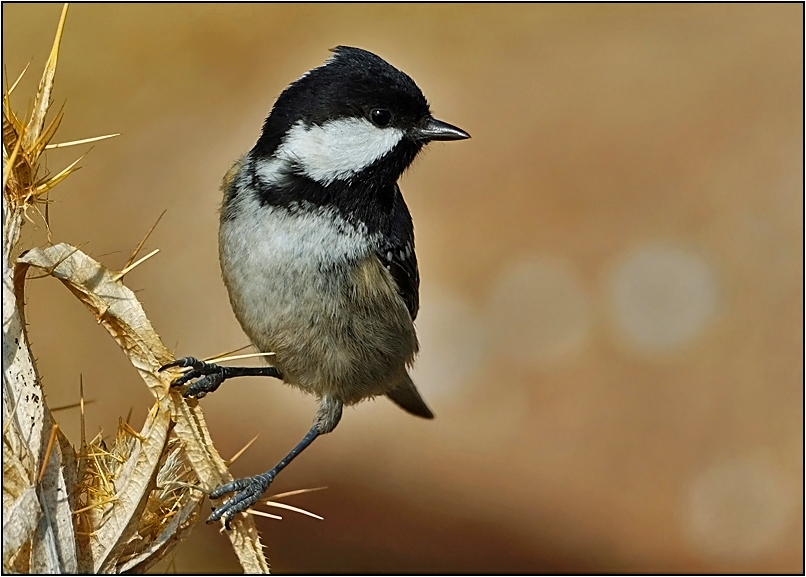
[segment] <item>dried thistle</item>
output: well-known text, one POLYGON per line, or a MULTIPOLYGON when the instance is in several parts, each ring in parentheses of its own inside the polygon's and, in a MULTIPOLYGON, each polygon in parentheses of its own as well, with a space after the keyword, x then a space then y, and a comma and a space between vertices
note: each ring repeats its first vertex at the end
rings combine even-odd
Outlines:
MULTIPOLYGON (((156 370, 173 358, 154 331, 134 293, 122 283, 124 275, 157 252, 136 259, 148 236, 141 242, 121 271, 111 271, 78 249, 65 243, 26 251, 19 259, 12 259, 24 220, 32 220, 29 211, 37 212, 48 225, 48 192, 76 170, 83 156, 54 175, 40 175, 41 160, 45 150, 94 142, 115 135, 108 135, 58 144, 51 143, 63 117, 62 109, 46 124, 67 8, 65 4, 57 29, 56 37, 31 110, 24 122, 12 110, 10 97, 20 78, 4 91, 3 102, 3 414, 3 570, 10 572, 74 573, 143 572, 165 556, 192 528, 207 491, 232 479, 211 441, 199 406, 170 389, 169 378, 156 370), (24 310, 26 277, 30 266, 59 280, 87 307, 121 347, 156 399, 140 432, 121 419, 114 442, 109 446, 100 434, 88 442, 84 428, 83 382, 80 403, 82 425, 80 446, 76 450, 62 434, 45 400, 25 330, 24 310)), ((246 573, 269 572, 252 517, 242 515, 227 534, 246 573)), ((312 514, 283 504, 273 504, 289 510, 312 514)))

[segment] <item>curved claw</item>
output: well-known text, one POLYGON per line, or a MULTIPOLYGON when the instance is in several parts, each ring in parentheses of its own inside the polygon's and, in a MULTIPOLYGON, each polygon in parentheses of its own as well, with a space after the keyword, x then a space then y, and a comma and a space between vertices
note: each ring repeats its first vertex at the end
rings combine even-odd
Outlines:
POLYGON ((273 476, 266 474, 262 474, 253 477, 238 479, 216 488, 209 494, 210 498, 216 499, 227 493, 235 492, 235 495, 213 511, 206 523, 211 523, 223 518, 227 529, 230 529, 230 521, 237 514, 249 508, 256 503, 261 496, 268 488, 273 480, 273 476))
POLYGON ((184 358, 177 359, 160 367, 157 372, 162 372, 170 368, 177 368, 175 367, 183 368, 192 367, 197 369, 206 364, 208 364, 193 357, 182 357, 184 358))

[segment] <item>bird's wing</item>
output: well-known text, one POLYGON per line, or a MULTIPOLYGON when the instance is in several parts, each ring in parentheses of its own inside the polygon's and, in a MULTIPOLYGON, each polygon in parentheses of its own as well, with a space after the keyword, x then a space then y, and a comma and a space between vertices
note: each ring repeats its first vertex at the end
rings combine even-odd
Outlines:
POLYGON ((416 254, 412 243, 399 244, 387 243, 379 248, 377 255, 385 267, 389 271, 396 283, 398 294, 403 298, 411 318, 415 320, 419 307, 419 284, 420 282, 416 254))
POLYGON ((377 248, 377 256, 390 273, 395 281, 398 293, 404 301, 412 320, 416 319, 419 307, 419 287, 420 281, 414 243, 414 237, 412 220, 401 193, 399 187, 395 184, 392 228, 377 248))

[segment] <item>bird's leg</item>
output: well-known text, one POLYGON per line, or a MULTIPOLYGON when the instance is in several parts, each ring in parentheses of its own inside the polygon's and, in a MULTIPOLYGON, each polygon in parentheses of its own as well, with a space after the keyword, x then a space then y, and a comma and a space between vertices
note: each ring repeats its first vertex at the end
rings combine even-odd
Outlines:
POLYGON ((160 367, 160 372, 172 367, 192 368, 171 383, 171 387, 179 387, 194 379, 198 379, 188 387, 182 396, 189 397, 202 398, 207 394, 216 390, 224 380, 235 377, 246 376, 267 376, 282 379, 280 371, 274 367, 229 367, 201 361, 193 357, 184 357, 160 367))
POLYGON ((223 518, 227 529, 229 529, 232 517, 254 505, 261 496, 268 488, 278 473, 284 468, 320 435, 331 432, 337 426, 342 414, 342 402, 331 397, 324 397, 320 403, 313 425, 305 436, 279 463, 268 472, 248 478, 238 479, 214 489, 210 494, 211 499, 217 499, 227 493, 235 493, 231 498, 213 511, 207 521, 209 523, 223 518))

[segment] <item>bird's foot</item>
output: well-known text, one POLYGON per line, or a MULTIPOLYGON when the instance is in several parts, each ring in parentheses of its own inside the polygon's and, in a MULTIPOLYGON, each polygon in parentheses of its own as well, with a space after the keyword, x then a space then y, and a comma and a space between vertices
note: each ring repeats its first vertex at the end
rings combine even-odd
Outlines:
POLYGON ((199 399, 211 392, 215 391, 228 376, 226 372, 227 367, 201 361, 193 357, 184 357, 160 367, 159 371, 161 372, 167 369, 177 367, 191 369, 176 379, 171 383, 171 387, 179 387, 194 379, 198 379, 189 386, 183 394, 184 397, 194 397, 199 399))
POLYGON ((261 496, 268 488, 273 480, 274 475, 270 472, 259 475, 235 480, 217 488, 210 493, 211 499, 217 499, 227 493, 235 493, 232 497, 212 512, 207 521, 208 524, 223 518, 226 528, 230 530, 230 521, 237 514, 249 508, 256 503, 261 496))

